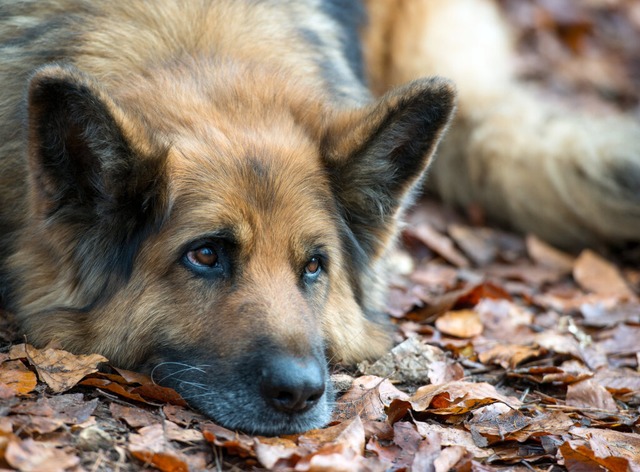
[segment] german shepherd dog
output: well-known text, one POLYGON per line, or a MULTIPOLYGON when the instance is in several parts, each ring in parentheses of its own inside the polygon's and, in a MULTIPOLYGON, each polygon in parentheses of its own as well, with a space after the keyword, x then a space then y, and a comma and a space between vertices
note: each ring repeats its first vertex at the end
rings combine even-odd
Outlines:
POLYGON ((514 112, 495 103, 521 103, 527 117, 537 110, 512 84, 510 75, 481 56, 506 50, 501 43, 454 68, 452 35, 472 31, 456 8, 485 15, 501 31, 494 4, 479 0, 381 1, 364 5, 348 0, 156 0, 150 1, 26 0, 0 2, 0 280, 4 305, 17 315, 30 342, 42 346, 52 342, 77 353, 100 352, 120 366, 147 370, 157 382, 173 387, 192 405, 225 426, 261 434, 293 433, 324 425, 330 418, 332 394, 327 368, 329 362, 349 363, 382 355, 390 344, 383 314, 385 276, 391 269, 385 259, 396 238, 400 219, 422 179, 454 110, 454 86, 442 78, 418 78, 402 86, 398 83, 438 69, 460 81, 460 114, 433 178, 443 197, 460 204, 477 198, 491 214, 524 230, 533 225, 546 238, 571 245, 634 238, 639 234, 637 196, 629 188, 640 173, 630 164, 626 147, 615 161, 597 155, 580 167, 567 157, 540 167, 530 162, 511 164, 501 146, 517 142, 528 154, 557 149, 559 145, 525 146, 533 126, 510 119, 514 112), (577 188, 580 211, 568 210, 566 193, 577 188), (613 230, 608 224, 623 213, 628 224, 613 230), (588 190, 593 179, 602 183, 590 199, 588 190), (482 126, 500 124, 493 136, 482 126), (525 200, 524 216, 514 213, 525 200), (500 165, 488 168, 489 155, 500 165), (523 185, 525 174, 537 184, 523 185), (565 160, 571 173, 561 173, 565 160))

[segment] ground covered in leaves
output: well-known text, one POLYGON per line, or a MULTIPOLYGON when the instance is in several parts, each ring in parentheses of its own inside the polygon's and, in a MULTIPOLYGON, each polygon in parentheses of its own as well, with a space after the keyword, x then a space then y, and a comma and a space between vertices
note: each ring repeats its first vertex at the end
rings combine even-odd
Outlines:
MULTIPOLYGON (((326 428, 300 435, 275 438, 252 437, 224 429, 189 409, 176 392, 153 384, 147 377, 109 366, 100 355, 78 356, 55 349, 40 350, 19 342, 9 313, 0 316, 0 421, 0 469, 29 471, 246 470, 381 470, 486 471, 501 470, 640 471, 640 271, 627 261, 638 260, 634 248, 618 253, 590 249, 570 256, 531 236, 519 236, 486 226, 481 209, 469 208, 464 218, 427 199, 416 207, 404 236, 405 249, 392 255, 400 273, 392 282, 389 311, 397 328, 397 348, 377 362, 335 372, 332 379, 343 394, 337 399, 334 421, 326 428)), ((518 33, 522 76, 546 86, 547 93, 564 95, 592 110, 608 108, 637 113, 640 70, 640 6, 637 1, 501 0, 518 33)))

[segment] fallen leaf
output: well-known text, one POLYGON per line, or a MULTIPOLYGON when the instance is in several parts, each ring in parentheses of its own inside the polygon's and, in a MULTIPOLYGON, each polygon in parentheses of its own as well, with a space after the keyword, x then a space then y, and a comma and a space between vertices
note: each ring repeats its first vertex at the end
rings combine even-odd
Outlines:
POLYGON ((162 424, 154 424, 140 429, 137 434, 130 434, 129 439, 128 450, 135 458, 164 472, 187 472, 194 469, 203 470, 206 464, 199 456, 188 456, 174 447, 169 441, 162 424))
POLYGON ((477 312, 467 309, 447 312, 437 318, 435 324, 436 328, 442 333, 461 338, 471 338, 480 335, 483 330, 483 325, 477 312))
POLYGON ((497 344, 488 350, 478 354, 480 362, 484 364, 497 364, 506 369, 513 369, 518 365, 523 362, 543 355, 546 351, 538 346, 511 344, 497 344))
POLYGON ((28 438, 21 441, 12 441, 7 445, 4 456, 6 461, 10 466, 23 472, 63 472, 78 466, 80 462, 79 458, 74 454, 58 448, 41 441, 36 441, 28 438))
POLYGON ((212 444, 223 448, 229 453, 233 455, 237 455, 244 458, 249 457, 255 457, 254 444, 254 440, 249 436, 245 434, 232 431, 210 422, 202 424, 202 432, 205 439, 212 444))
POLYGON ((357 415, 364 420, 375 420, 384 421, 387 417, 385 413, 385 408, 395 399, 403 399, 407 400, 409 396, 392 385, 389 380, 375 376, 362 376, 354 380, 353 385, 350 390, 337 400, 334 413, 334 419, 343 421, 357 415))
POLYGON ((526 246, 529 257, 535 262, 543 266, 558 270, 566 274, 571 273, 574 266, 575 261, 574 257, 558 249, 551 246, 534 235, 529 234, 526 238, 526 246))
POLYGON ((568 431, 573 437, 584 439, 588 442, 596 457, 603 458, 612 457, 625 459, 635 466, 634 471, 640 466, 640 434, 621 432, 609 429, 600 429, 592 428, 574 427, 568 431))
POLYGON ((499 251, 496 240, 495 234, 492 230, 485 228, 480 228, 457 224, 453 224, 448 226, 448 233, 469 258, 478 266, 484 266, 494 261, 498 255, 499 251))
POLYGON ((37 384, 37 379, 35 374, 31 371, 19 360, 15 360, 11 361, 7 361, 0 364, 0 385, 14 395, 5 395, 5 398, 15 395, 25 395, 33 391, 37 384))
POLYGON ((116 403, 111 403, 109 406, 112 416, 117 419, 124 421, 133 428, 138 428, 155 424, 160 422, 161 418, 156 414, 138 407, 127 406, 116 403))
POLYGON ((635 295, 631 290, 617 268, 611 263, 594 252, 590 250, 584 250, 576 260, 573 271, 573 276, 577 283, 585 290, 604 296, 614 296, 622 298, 620 299, 632 300, 636 299, 635 295))
POLYGON ((476 383, 461 381, 455 381, 442 385, 429 385, 419 388, 408 400, 396 399, 391 402, 388 411, 390 418, 392 410, 395 418, 401 417, 410 409, 416 412, 428 411, 433 414, 452 415, 462 414, 492 403, 501 402, 513 409, 518 409, 521 404, 519 400, 505 396, 497 392, 494 386, 487 383, 476 383))
POLYGON ((566 405, 575 406, 581 408, 592 408, 611 411, 617 411, 617 406, 612 394, 596 381, 592 379, 587 379, 569 385, 567 389, 566 400, 566 405))
POLYGON ((435 472, 455 472, 461 470, 468 470, 471 460, 473 457, 471 453, 461 446, 453 446, 443 449, 440 455, 435 460, 433 465, 435 472))
POLYGON ((495 452, 490 448, 480 448, 475 443, 471 433, 458 427, 450 425, 445 426, 435 423, 427 423, 419 421, 414 421, 418 431, 423 437, 427 438, 436 433, 440 439, 440 443, 444 446, 460 446, 472 453, 475 458, 485 458, 490 456, 495 452))
POLYGON ((87 375, 98 370, 98 364, 109 361, 104 357, 98 354, 84 355, 75 355, 63 350, 55 349, 50 349, 39 350, 28 344, 20 344, 12 347, 8 355, 13 359, 27 359, 35 368, 41 380, 45 382, 55 394, 69 390, 87 375))
POLYGON ((465 268, 471 265, 469 261, 460 251, 456 249, 451 239, 435 230, 434 228, 427 224, 423 224, 412 228, 408 228, 407 232, 412 236, 419 240, 429 248, 449 262, 456 266, 465 268))

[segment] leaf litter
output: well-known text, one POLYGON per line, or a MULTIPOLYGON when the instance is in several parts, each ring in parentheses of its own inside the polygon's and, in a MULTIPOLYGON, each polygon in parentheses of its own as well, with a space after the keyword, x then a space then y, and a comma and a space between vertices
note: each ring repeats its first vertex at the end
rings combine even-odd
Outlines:
MULTIPOLYGON (((482 209, 471 204, 465 219, 429 199, 418 204, 402 237, 406 247, 392 256, 400 274, 393 279, 388 310, 396 327, 397 346, 380 360, 350 370, 342 368, 332 376, 341 395, 337 398, 332 422, 325 428, 301 434, 270 438, 252 436, 222 428, 188 407, 175 391, 153 384, 147 376, 112 367, 102 355, 77 356, 54 347, 39 349, 16 341, 19 335, 10 313, 0 312, 0 403, 0 470, 41 471, 235 470, 346 471, 419 471, 586 470, 640 471, 640 275, 637 248, 617 253, 586 250, 576 254, 565 253, 529 234, 522 237, 486 226, 482 209)), ((640 102, 637 71, 640 37, 640 9, 635 1, 499 0, 513 25, 519 51, 518 70, 524 79, 542 85, 551 96, 597 111, 617 109, 637 110, 640 102), (608 34, 615 25, 618 36, 608 34)))

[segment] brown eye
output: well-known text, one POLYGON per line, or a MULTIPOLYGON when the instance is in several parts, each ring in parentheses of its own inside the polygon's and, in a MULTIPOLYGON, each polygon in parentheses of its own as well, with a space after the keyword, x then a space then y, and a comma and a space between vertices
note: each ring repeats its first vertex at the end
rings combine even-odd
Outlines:
POLYGON ((187 252, 187 258, 189 262, 197 266, 206 267, 213 267, 217 264, 218 260, 218 255, 215 249, 211 247, 207 246, 203 246, 203 247, 187 252))
POLYGON ((312 257, 307 263, 304 270, 306 276, 314 276, 318 274, 319 273, 321 268, 320 261, 318 257, 312 257))

